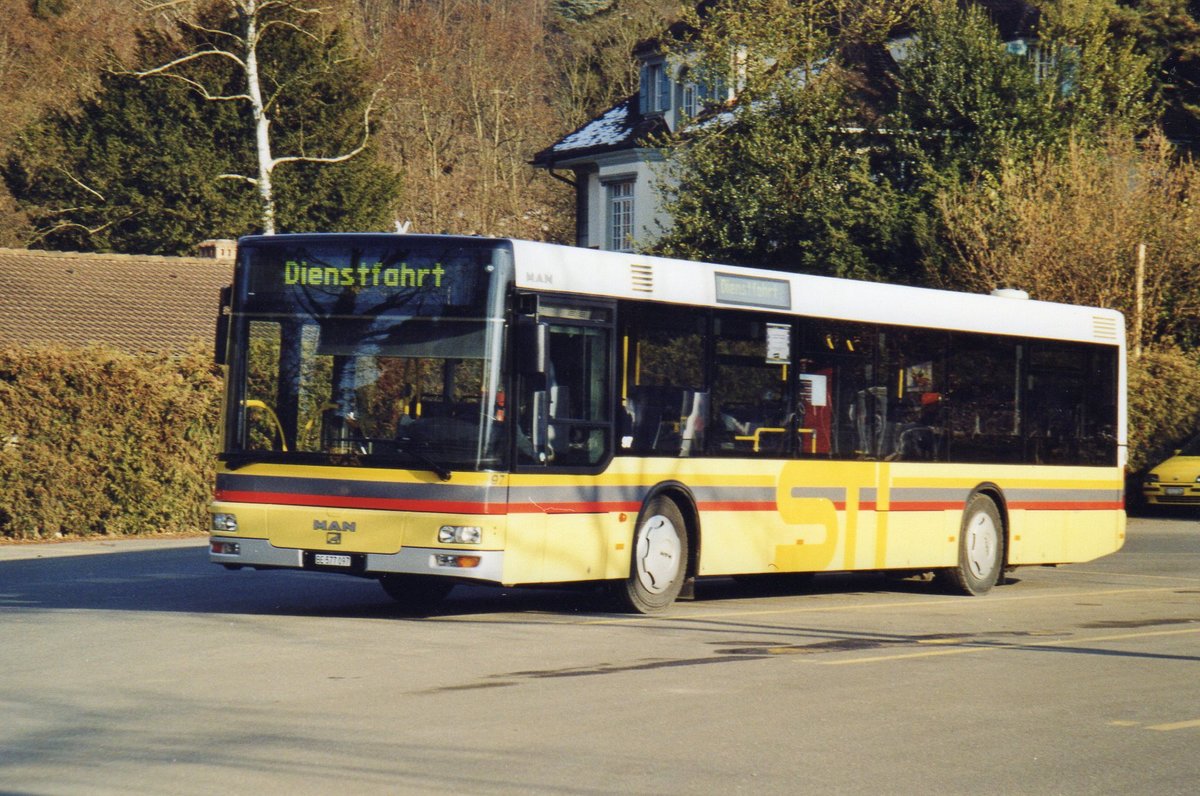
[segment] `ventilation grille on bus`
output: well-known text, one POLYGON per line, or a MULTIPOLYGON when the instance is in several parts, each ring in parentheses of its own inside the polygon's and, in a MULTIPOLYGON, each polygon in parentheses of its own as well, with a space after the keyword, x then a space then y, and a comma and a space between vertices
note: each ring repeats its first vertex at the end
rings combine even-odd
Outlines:
POLYGON ((653 267, 649 265, 639 264, 632 264, 630 268, 632 284, 632 290, 635 292, 652 293, 654 289, 653 267))
POLYGON ((1093 331, 1094 337, 1098 339, 1113 340, 1117 340, 1117 323, 1116 319, 1109 317, 1097 316, 1093 316, 1093 331))

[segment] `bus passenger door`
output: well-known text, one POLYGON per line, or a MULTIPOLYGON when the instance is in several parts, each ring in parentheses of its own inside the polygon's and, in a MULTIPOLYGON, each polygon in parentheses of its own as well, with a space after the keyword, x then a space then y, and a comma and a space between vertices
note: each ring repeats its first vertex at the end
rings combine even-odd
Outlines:
POLYGON ((527 304, 536 299, 536 309, 520 318, 514 353, 517 362, 515 468, 510 484, 509 547, 521 549, 522 582, 550 582, 604 578, 610 539, 610 514, 602 495, 603 487, 577 475, 601 473, 613 453, 613 324, 616 308, 608 303, 528 296, 527 304))
POLYGON ((579 302, 552 302, 540 296, 536 318, 524 318, 521 323, 530 331, 518 334, 517 345, 526 350, 515 352, 519 362, 517 460, 518 465, 594 468, 604 463, 612 451, 612 377, 613 306, 579 302))

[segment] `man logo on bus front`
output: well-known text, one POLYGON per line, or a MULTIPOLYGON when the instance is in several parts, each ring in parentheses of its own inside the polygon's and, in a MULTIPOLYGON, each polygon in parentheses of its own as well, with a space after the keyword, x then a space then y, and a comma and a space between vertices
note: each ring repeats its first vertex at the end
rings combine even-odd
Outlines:
POLYGON ((356 532, 356 523, 349 521, 329 521, 314 519, 312 526, 313 530, 319 531, 336 532, 356 532))

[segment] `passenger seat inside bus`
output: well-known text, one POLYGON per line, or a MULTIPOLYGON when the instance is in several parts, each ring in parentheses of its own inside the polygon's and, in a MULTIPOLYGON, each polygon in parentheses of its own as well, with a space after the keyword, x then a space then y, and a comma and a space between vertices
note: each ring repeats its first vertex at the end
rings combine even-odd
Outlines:
POLYGON ((631 388, 626 403, 630 426, 631 447, 634 453, 650 453, 676 456, 697 453, 703 442, 704 416, 707 409, 707 392, 669 385, 639 385, 631 388))

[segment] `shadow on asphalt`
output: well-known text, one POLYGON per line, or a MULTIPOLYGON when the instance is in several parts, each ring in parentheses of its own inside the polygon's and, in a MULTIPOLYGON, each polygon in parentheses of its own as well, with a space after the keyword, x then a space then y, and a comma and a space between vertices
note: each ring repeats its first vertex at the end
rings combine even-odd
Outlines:
MULTIPOLYGON (((88 610, 391 618, 411 618, 513 612, 613 615, 613 603, 599 586, 507 588, 461 584, 435 609, 416 613, 393 601, 371 580, 338 575, 292 571, 229 571, 208 562, 204 547, 19 560, 0 562, 0 613, 15 611, 88 610)), ((722 577, 699 581, 695 597, 703 602, 748 599, 760 601, 765 609, 773 602, 800 595, 876 592, 945 595, 938 584, 915 579, 902 579, 876 573, 818 575, 804 584, 788 578, 755 578, 751 583, 722 577)))

